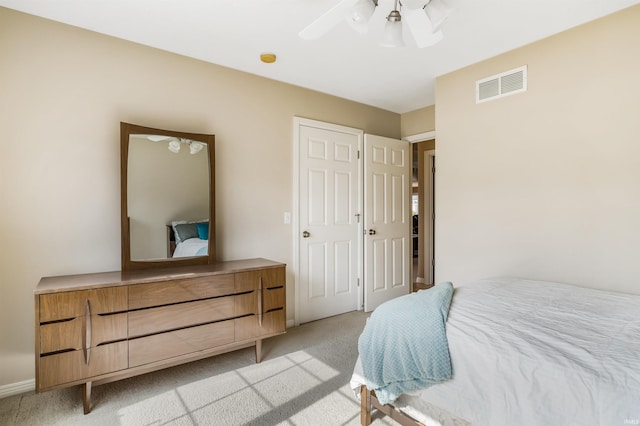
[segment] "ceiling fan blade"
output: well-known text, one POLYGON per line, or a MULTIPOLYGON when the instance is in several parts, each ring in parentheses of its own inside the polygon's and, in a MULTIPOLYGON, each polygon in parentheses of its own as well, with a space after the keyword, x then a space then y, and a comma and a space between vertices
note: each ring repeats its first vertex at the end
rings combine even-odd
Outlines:
POLYGON ((409 9, 413 10, 418 9, 423 9, 429 2, 429 0, 402 0, 401 3, 403 10, 409 9))
POLYGON ((299 32, 299 36, 303 39, 308 40, 316 39, 325 34, 338 24, 341 20, 345 19, 350 8, 356 4, 357 0, 342 0, 322 15, 299 32))
POLYGON ((151 141, 156 142, 175 139, 174 137, 158 135, 147 135, 146 138, 151 141))
POLYGON ((425 11, 431 22, 434 30, 438 30, 440 27, 447 19, 453 10, 444 0, 436 0, 434 1, 430 1, 425 7, 425 11))
POLYGON ((433 27, 428 17, 423 9, 405 9, 402 13, 403 20, 405 21, 415 41, 418 48, 422 48, 434 45, 443 39, 443 35, 441 31, 433 32, 433 27))

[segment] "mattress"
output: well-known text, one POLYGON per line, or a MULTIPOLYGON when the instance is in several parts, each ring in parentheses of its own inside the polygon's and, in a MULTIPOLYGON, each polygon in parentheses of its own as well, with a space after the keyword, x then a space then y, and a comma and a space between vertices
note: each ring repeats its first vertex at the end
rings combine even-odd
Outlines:
POLYGON ((204 240, 197 238, 191 238, 178 243, 173 255, 174 258, 185 257, 199 256, 203 256, 207 255, 208 251, 208 240, 204 240))
MULTIPOLYGON (((400 397, 395 404, 417 420, 430 424, 457 425, 467 422, 476 425, 611 425, 640 424, 640 296, 608 292, 558 283, 507 278, 476 281, 456 288, 450 309, 446 327, 453 372, 452 380, 400 397)), ((356 363, 351 386, 356 391, 361 382, 361 371, 356 363)))

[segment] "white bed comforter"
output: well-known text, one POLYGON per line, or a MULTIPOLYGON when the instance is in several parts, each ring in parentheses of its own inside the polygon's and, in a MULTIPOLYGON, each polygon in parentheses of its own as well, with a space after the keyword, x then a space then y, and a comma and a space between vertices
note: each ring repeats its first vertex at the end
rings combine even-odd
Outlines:
POLYGON ((204 240, 197 238, 191 238, 177 244, 176 248, 173 255, 174 258, 185 257, 189 257, 203 255, 207 255, 208 249, 208 240, 204 240))
MULTIPOLYGON (((507 426, 520 425, 617 425, 640 424, 640 296, 606 292, 555 283, 513 279, 494 279, 475 282, 456 289, 451 306, 446 328, 453 369, 453 380, 420 391, 415 396, 475 425, 507 426)), ((357 387, 359 371, 356 367, 352 387, 357 387)), ((437 421, 443 424, 456 421, 443 418, 437 421)), ((428 421, 434 416, 428 416, 417 420, 428 421)), ((414 397, 408 396, 401 404, 414 397)))

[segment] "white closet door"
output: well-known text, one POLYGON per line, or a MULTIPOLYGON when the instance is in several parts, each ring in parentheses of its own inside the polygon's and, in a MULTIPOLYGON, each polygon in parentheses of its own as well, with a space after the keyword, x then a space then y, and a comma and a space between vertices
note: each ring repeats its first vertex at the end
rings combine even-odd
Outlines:
POLYGON ((410 292, 411 284, 411 275, 410 262, 412 258, 411 245, 411 172, 410 151, 409 142, 366 134, 364 138, 365 152, 364 156, 365 170, 364 204, 365 208, 364 277, 365 283, 364 306, 365 311, 371 311, 383 302, 410 292))
POLYGON ((361 227, 360 216, 362 192, 361 165, 358 152, 362 143, 362 132, 355 129, 345 128, 324 123, 315 127, 311 121, 302 121, 298 127, 299 194, 298 277, 298 321, 302 323, 351 311, 358 309, 358 279, 361 266, 361 227))

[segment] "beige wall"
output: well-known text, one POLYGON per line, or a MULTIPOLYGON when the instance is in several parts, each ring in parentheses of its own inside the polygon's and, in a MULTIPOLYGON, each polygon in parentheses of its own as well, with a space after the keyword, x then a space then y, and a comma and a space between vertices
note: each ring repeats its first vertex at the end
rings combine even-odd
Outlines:
MULTIPOLYGON (((291 225, 283 225, 283 212, 292 210, 292 135, 294 115, 358 128, 382 136, 400 138, 400 115, 295 87, 0 8, 0 175, 2 255, 0 261, 0 386, 33 378, 33 290, 41 276, 117 270, 120 266, 119 121, 147 126, 216 135, 216 158, 217 254, 221 260, 264 257, 292 265, 291 225)), ((293 319, 294 283, 290 267, 287 276, 288 319, 293 319)))
POLYGON ((479 278, 504 274, 577 283, 586 286, 640 293, 640 264, 638 257, 640 242, 640 58, 640 5, 525 47, 441 77, 437 79, 436 116, 438 143, 436 190, 436 279, 460 283, 479 278), (474 103, 475 80, 528 64, 528 92, 480 104, 474 103))
POLYGON ((435 130, 435 105, 433 105, 403 114, 401 117, 401 136, 405 137, 421 133, 433 131, 435 130))

